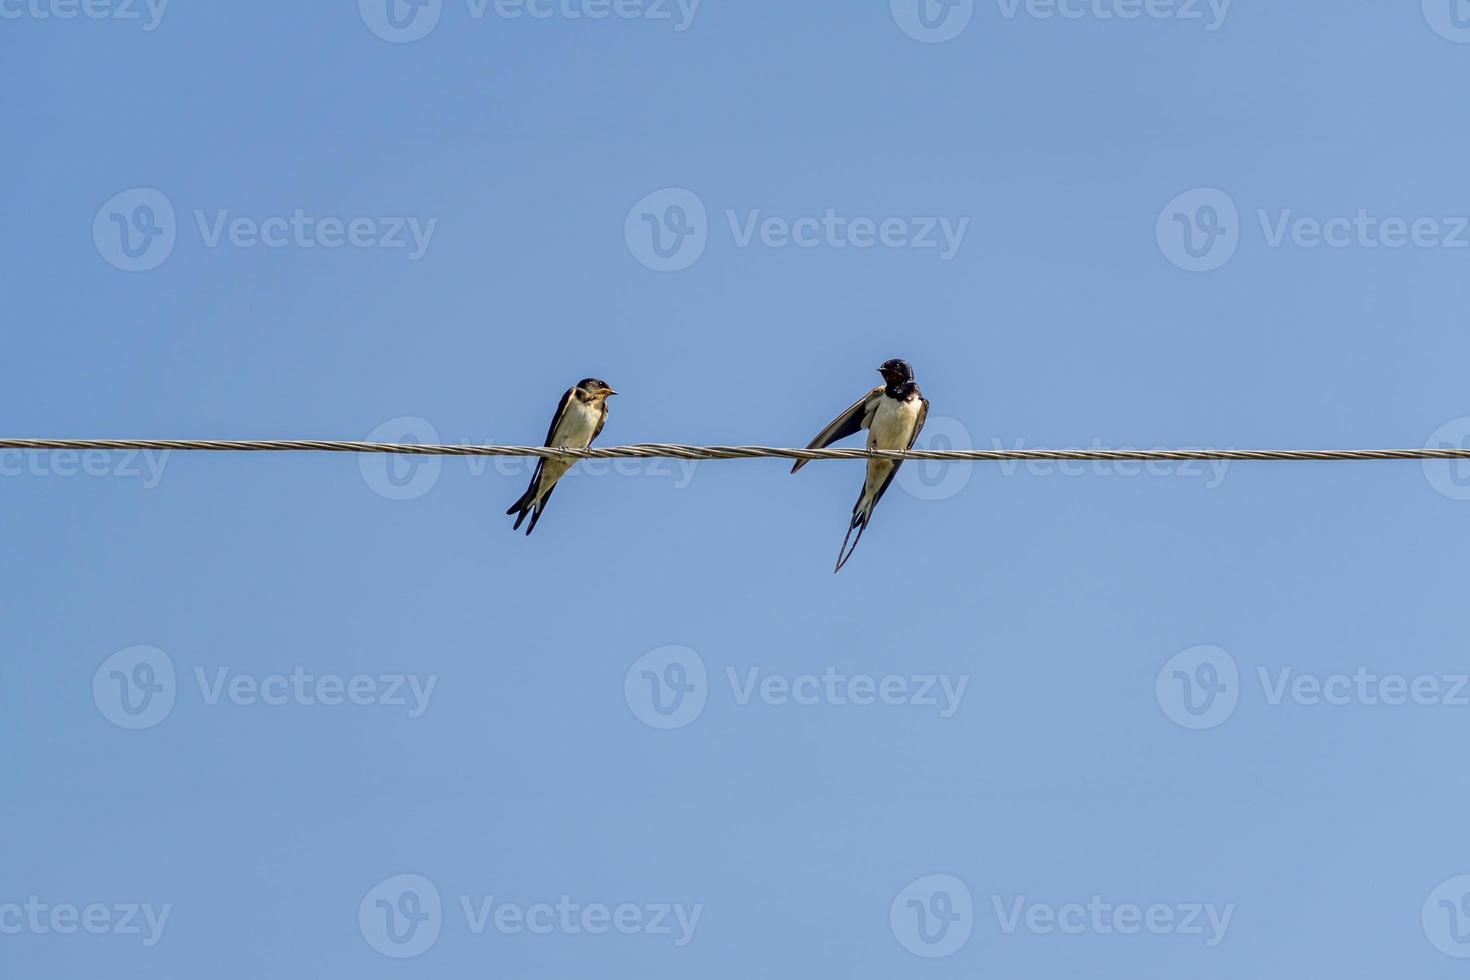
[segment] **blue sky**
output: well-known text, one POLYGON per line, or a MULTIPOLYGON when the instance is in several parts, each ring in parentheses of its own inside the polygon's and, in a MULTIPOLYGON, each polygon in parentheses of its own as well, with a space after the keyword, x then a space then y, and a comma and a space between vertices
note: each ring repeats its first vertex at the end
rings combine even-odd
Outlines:
MULTIPOLYGON (((527 464, 306 455, 34 456, 0 455, 6 655, 0 659, 6 861, 0 863, 0 965, 7 976, 219 976, 1020 976, 1458 975, 1470 948, 1464 561, 1470 469, 1402 463, 1143 467, 909 466, 841 576, 830 571, 861 477, 858 463, 634 463, 573 471, 531 539, 512 534, 503 510, 523 491, 527 464)), ((535 443, 566 386, 591 374, 621 390, 601 442, 803 444, 898 355, 915 365, 937 447, 1409 447, 1470 441, 1466 129, 1457 100, 1470 60, 1470 6, 1105 0, 825 3, 527 0, 221 5, 0 0, 6 155, 0 261, 8 354, 0 417, 16 437, 368 438, 535 443)))

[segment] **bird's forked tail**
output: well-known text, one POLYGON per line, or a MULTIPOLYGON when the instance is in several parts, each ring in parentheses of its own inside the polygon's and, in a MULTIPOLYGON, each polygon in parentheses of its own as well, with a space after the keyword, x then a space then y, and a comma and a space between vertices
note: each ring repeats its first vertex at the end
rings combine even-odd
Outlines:
POLYGON ((868 495, 865 488, 856 505, 846 534, 842 546, 839 551, 839 558, 834 569, 834 574, 840 571, 852 556, 872 516, 873 504, 868 502, 868 495), (855 529, 857 533, 855 540, 852 536, 855 529), (851 538, 851 548, 847 547, 851 538))
POLYGON ((506 511, 507 515, 516 515, 513 530, 519 530, 528 516, 532 519, 526 531, 527 536, 533 531, 555 487, 554 485, 538 498, 538 490, 542 482, 539 467, 525 493, 506 511))

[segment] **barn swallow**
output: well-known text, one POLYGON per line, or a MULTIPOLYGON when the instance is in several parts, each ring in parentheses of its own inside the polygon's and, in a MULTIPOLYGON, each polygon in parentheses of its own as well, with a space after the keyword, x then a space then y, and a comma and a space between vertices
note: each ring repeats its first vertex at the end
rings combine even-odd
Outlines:
MULTIPOLYGON (((807 449, 824 448, 863 429, 869 430, 867 449, 908 450, 912 447, 925 423, 929 405, 915 382, 912 367, 902 359, 890 359, 877 368, 886 383, 867 393, 835 419, 812 440, 807 449)), ((865 483, 855 506, 834 572, 840 571, 850 558, 870 521, 875 508, 894 479, 903 461, 869 459, 865 483), (858 533, 849 551, 847 544, 855 529, 858 533)), ((808 461, 799 459, 792 467, 792 474, 802 468, 808 461)))
MULTIPOLYGON (((589 378, 579 382, 563 395, 548 432, 544 446, 586 449, 603 429, 608 413, 607 398, 618 393, 601 380, 589 378)), ((533 531, 558 481, 576 461, 568 458, 541 459, 538 463, 528 488, 519 500, 508 509, 507 515, 517 515, 513 529, 518 530, 529 513, 531 518, 526 535, 533 531)))

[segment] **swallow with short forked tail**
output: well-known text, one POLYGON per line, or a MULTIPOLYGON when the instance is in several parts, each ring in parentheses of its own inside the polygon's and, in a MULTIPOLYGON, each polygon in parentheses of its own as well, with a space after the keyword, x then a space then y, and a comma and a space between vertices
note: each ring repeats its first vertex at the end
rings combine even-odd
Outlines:
MULTIPOLYGON (((559 404, 544 445, 548 447, 586 449, 601 432, 608 416, 607 398, 618 393, 600 379, 588 378, 579 382, 565 393, 559 404)), ((517 516, 513 528, 518 530, 529 514, 530 522, 526 530, 527 536, 534 530, 547 503, 561 477, 574 465, 575 460, 563 458, 552 459, 542 458, 538 463, 527 491, 508 509, 507 514, 517 516)))

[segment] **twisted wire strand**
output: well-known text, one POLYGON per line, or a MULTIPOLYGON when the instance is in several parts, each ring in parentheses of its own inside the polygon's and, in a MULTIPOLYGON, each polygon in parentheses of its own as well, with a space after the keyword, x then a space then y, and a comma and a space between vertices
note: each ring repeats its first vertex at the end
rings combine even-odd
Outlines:
POLYGON ((407 444, 348 441, 291 440, 73 439, 0 439, 0 450, 66 450, 250 452, 318 452, 445 456, 529 457, 582 459, 649 458, 708 460, 775 458, 789 460, 837 460, 880 459, 953 462, 966 461, 1337 461, 1470 459, 1470 448, 1440 448, 1353 450, 1123 449, 872 450, 857 448, 806 449, 753 446, 698 446, 650 443, 587 449, 520 446, 407 444))

